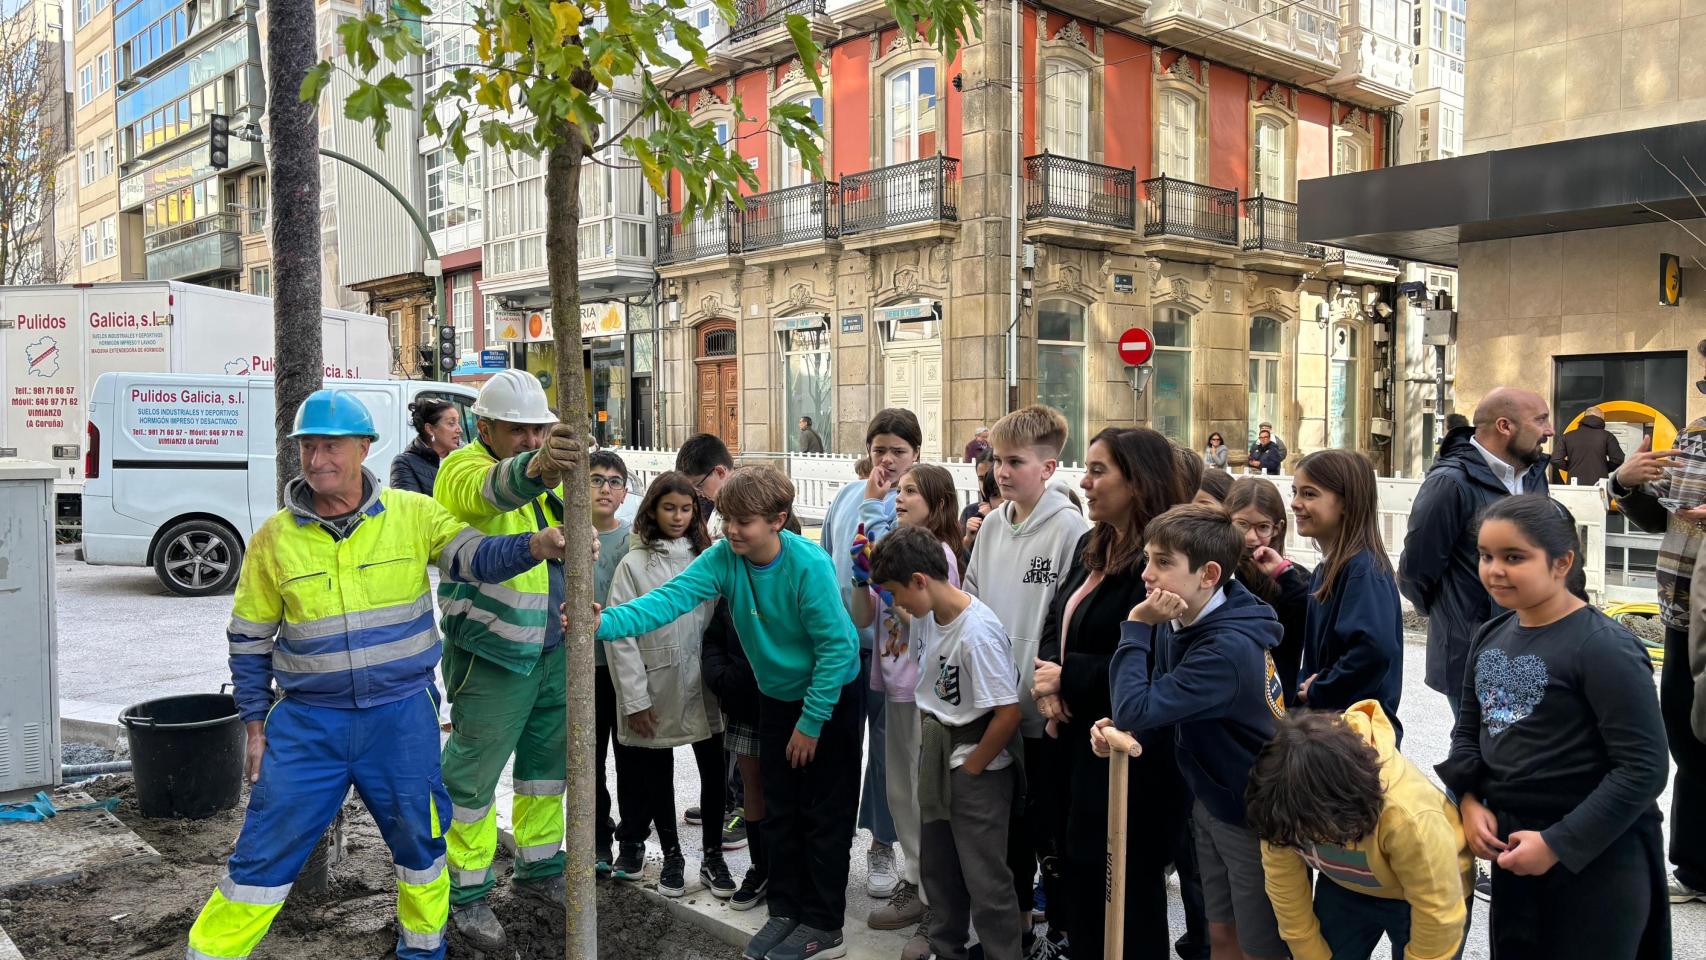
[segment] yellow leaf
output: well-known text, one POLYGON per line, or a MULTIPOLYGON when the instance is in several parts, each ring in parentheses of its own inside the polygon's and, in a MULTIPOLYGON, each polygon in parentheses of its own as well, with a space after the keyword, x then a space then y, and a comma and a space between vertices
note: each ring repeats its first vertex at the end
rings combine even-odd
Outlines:
POLYGON ((490 62, 492 58, 493 37, 490 31, 484 28, 477 27, 478 45, 478 54, 482 62, 490 62))
POLYGON ((565 39, 576 35, 582 22, 582 11, 573 3, 561 2, 551 3, 551 9, 556 25, 560 39, 565 39))

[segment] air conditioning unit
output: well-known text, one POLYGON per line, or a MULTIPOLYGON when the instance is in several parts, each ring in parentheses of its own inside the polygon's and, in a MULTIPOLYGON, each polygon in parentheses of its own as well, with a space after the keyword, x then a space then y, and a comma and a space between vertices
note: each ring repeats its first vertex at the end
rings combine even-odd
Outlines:
POLYGON ((1426 310, 1424 314, 1423 332, 1425 344, 1433 346, 1447 346, 1455 342, 1456 332, 1457 314, 1456 310, 1426 310))

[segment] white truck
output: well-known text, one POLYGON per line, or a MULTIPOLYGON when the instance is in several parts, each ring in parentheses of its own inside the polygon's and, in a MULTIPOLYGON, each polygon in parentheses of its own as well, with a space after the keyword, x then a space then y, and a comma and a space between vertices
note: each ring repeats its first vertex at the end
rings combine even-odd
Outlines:
MULTIPOLYGON (((0 394, 4 395, 5 413, 0 419, 0 458, 16 457, 53 464, 61 471, 55 485, 61 523, 79 514, 85 467, 87 417, 93 383, 105 372, 212 374, 234 376, 270 376, 273 368, 273 307, 271 299, 169 280, 113 283, 0 287, 0 394)), ((325 308, 322 329, 326 380, 391 378, 393 359, 386 320, 373 316, 325 308)))

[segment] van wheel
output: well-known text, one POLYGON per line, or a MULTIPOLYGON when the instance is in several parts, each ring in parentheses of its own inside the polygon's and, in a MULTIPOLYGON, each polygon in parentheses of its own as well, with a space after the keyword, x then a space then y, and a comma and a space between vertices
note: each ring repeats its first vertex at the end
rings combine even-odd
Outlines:
POLYGON ((183 596, 206 596, 228 591, 234 586, 240 572, 243 551, 236 535, 223 525, 208 520, 188 520, 171 526, 162 537, 156 549, 154 566, 159 580, 173 593, 183 596))

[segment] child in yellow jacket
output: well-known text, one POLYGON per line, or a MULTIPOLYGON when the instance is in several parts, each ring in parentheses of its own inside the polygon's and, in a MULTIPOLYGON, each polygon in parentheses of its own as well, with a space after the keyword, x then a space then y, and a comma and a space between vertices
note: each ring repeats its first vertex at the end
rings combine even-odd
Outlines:
POLYGON ((1369 957, 1383 935, 1390 939, 1393 955, 1409 960, 1447 960, 1460 955, 1467 928, 1472 862, 1456 805, 1396 748, 1394 728, 1376 700, 1363 700, 1338 716, 1323 712, 1295 713, 1279 723, 1276 735, 1257 757, 1245 794, 1249 824, 1261 838, 1265 885, 1282 935, 1296 960, 1352 960, 1369 957), (1312 894, 1309 868, 1320 872, 1312 894))

